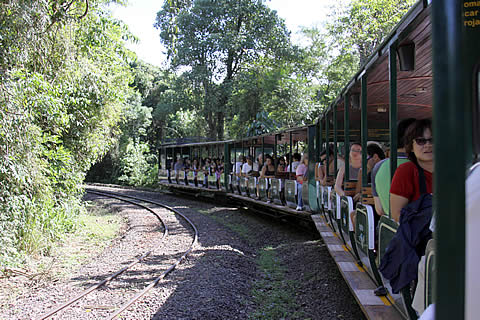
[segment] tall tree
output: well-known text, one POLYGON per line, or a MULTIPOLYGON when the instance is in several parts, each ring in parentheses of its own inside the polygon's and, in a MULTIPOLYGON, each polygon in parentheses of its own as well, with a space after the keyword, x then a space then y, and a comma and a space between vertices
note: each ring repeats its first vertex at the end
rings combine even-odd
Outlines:
POLYGON ((414 0, 353 0, 347 5, 343 2, 338 3, 331 16, 332 22, 329 26, 330 34, 336 41, 339 47, 344 48, 355 48, 360 58, 359 63, 363 65, 375 48, 383 41, 393 28, 416 1, 414 0))
POLYGON ((8 0, 0 2, 0 106, 0 226, 0 264, 12 263, 22 255, 18 252, 48 252, 52 241, 74 225, 74 216, 81 208, 82 183, 87 169, 107 151, 114 141, 125 100, 131 90, 128 86, 131 76, 127 61, 132 54, 125 48, 125 40, 131 36, 124 25, 110 17, 105 8, 108 0, 75 0, 41 1, 8 0))
POLYGON ((221 0, 195 0, 193 1, 166 1, 161 11, 157 13, 156 27, 161 30, 160 36, 167 49, 172 67, 187 66, 197 92, 201 96, 202 106, 201 112, 204 116, 208 125, 208 134, 211 138, 224 139, 224 123, 227 106, 231 93, 232 83, 239 71, 248 63, 265 56, 278 56, 286 53, 289 48, 289 34, 282 20, 260 0, 237 0, 233 1, 221 0))

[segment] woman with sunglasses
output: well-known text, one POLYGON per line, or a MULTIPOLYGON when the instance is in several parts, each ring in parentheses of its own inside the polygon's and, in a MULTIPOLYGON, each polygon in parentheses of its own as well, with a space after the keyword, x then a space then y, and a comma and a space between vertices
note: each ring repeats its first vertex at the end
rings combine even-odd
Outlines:
MULTIPOLYGON (((350 161, 348 171, 349 169, 349 180, 358 180, 358 173, 361 168, 362 164, 362 147, 360 143, 355 142, 351 144, 349 156, 350 161)), ((342 187, 344 179, 345 171, 345 164, 343 163, 339 168, 335 182, 335 191, 338 195, 342 196, 346 195, 342 187)))
POLYGON ((433 136, 431 122, 430 118, 429 119, 417 120, 410 125, 406 132, 405 139, 405 151, 410 161, 399 166, 395 172, 390 189, 390 205, 392 217, 395 221, 399 222, 400 218, 401 209, 410 203, 419 199, 421 194, 419 183, 419 171, 416 164, 423 169, 425 178, 427 192, 432 193, 433 176, 434 166, 433 141, 433 136))

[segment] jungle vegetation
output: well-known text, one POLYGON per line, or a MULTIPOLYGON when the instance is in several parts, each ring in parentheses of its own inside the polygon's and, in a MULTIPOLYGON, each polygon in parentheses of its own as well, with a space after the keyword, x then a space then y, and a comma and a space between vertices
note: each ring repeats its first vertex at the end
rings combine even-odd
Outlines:
POLYGON ((49 253, 54 242, 78 226, 76 217, 84 207, 81 201, 84 180, 110 182, 139 186, 154 184, 156 175, 156 149, 162 141, 188 136, 224 139, 311 123, 336 95, 412 4, 412 0, 353 0, 333 7, 325 24, 317 28, 306 28, 302 32, 307 44, 302 46, 293 44, 285 22, 261 0, 166 0, 159 6, 155 25, 168 52, 168 67, 160 68, 138 60, 135 54, 126 48, 126 42, 137 40, 124 23, 113 18, 107 6, 113 3, 124 4, 122 0, 7 0, 0 3, 0 265, 19 265, 27 256, 49 253))

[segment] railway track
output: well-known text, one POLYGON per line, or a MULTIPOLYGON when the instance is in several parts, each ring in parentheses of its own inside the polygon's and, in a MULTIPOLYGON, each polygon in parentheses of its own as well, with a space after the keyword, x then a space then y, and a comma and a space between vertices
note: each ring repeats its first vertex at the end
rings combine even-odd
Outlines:
POLYGON ((162 272, 156 275, 154 279, 147 285, 126 301, 111 314, 107 316, 107 319, 113 319, 117 317, 145 295, 180 264, 194 248, 198 240, 198 229, 189 218, 174 208, 159 202, 141 198, 120 194, 109 192, 102 192, 86 189, 87 193, 95 195, 114 199, 137 206, 153 214, 160 222, 163 228, 163 233, 159 241, 152 248, 130 263, 99 282, 91 286, 59 306, 44 314, 37 319, 41 320, 51 318, 93 292, 103 287, 126 272, 131 270, 135 266, 143 263, 147 261, 154 251, 157 246, 167 240, 168 244, 169 229, 168 225, 155 210, 159 207, 167 210, 181 217, 189 226, 193 232, 193 239, 191 243, 181 256, 172 263, 162 272), (152 210, 151 205, 158 207, 152 210))

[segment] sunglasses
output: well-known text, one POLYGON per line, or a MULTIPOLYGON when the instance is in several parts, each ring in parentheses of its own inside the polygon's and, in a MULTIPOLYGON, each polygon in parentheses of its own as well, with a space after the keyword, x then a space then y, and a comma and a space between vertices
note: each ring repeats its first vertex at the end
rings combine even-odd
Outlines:
POLYGON ((417 145, 422 146, 424 146, 427 142, 431 144, 432 146, 433 144, 433 138, 429 138, 427 139, 422 137, 420 138, 416 138, 414 139, 417 144, 417 145))

